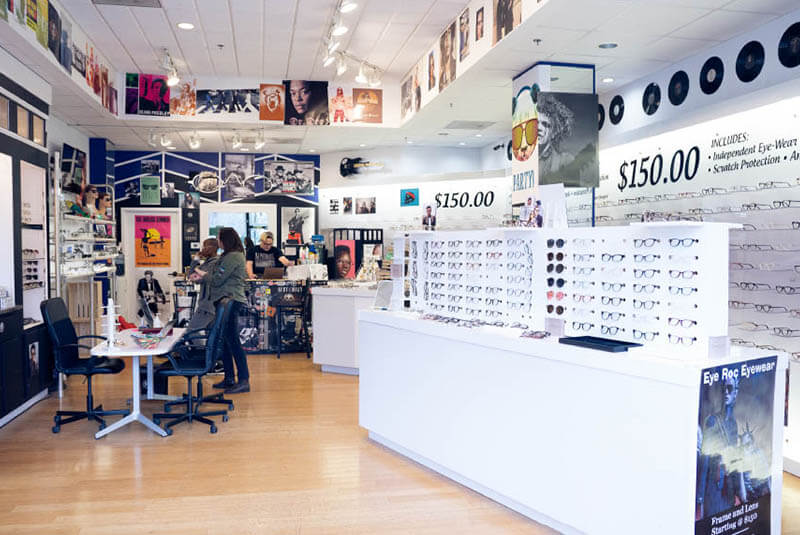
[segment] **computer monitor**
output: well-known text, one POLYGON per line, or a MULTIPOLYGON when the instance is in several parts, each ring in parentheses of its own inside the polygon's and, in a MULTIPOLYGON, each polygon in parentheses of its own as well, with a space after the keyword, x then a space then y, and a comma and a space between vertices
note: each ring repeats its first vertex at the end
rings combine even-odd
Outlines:
POLYGON ((154 323, 154 318, 151 310, 147 301, 144 297, 139 297, 138 300, 139 302, 140 310, 143 315, 144 320, 148 327, 153 327, 154 323))

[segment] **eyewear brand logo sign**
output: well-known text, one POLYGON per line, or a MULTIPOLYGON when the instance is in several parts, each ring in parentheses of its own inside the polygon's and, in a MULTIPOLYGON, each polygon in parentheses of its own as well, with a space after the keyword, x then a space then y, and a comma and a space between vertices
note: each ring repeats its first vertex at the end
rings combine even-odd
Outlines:
POLYGON ((401 207, 419 206, 419 188, 414 188, 412 189, 401 189, 400 196, 400 203, 401 207))

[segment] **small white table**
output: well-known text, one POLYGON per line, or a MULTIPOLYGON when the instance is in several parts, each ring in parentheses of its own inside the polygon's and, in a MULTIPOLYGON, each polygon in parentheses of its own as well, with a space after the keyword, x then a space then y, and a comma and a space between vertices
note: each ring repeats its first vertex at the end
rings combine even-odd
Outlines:
POLYGON ((312 305, 313 345, 313 362, 320 365, 323 372, 358 375, 359 371, 358 348, 356 343, 358 336, 358 311, 372 309, 377 289, 364 286, 350 288, 328 287, 313 287, 311 291, 313 301, 312 305))
POLYGON ((98 439, 135 421, 140 422, 161 436, 167 436, 166 432, 151 420, 141 413, 140 372, 141 357, 147 357, 147 370, 148 384, 147 399, 173 399, 166 396, 153 394, 153 357, 165 354, 171 351, 176 342, 183 336, 185 329, 174 328, 172 335, 165 338, 155 347, 151 349, 145 349, 139 346, 132 337, 134 330, 123 331, 116 336, 119 344, 110 348, 107 343, 103 342, 94 347, 91 352, 91 356, 101 356, 113 358, 123 358, 130 357, 132 361, 133 388, 132 393, 132 408, 131 413, 120 420, 97 432, 94 437, 98 439))

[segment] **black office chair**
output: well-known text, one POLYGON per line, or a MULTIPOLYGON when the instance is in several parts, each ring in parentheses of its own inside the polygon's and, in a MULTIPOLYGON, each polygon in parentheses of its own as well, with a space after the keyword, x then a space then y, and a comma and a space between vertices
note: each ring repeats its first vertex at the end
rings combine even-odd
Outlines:
POLYGON ((80 358, 79 353, 80 349, 92 350, 90 346, 79 344, 81 339, 94 339, 105 340, 103 336, 87 335, 78 337, 62 298, 53 298, 41 302, 40 309, 52 341, 57 371, 66 375, 84 375, 87 379, 86 411, 57 411, 52 429, 53 433, 59 433, 61 425, 84 419, 99 421, 101 431, 107 425, 102 417, 112 415, 129 415, 129 410, 103 410, 102 404, 94 408, 92 390, 92 376, 99 374, 118 374, 126 367, 122 359, 101 357, 80 358))
POLYGON ((302 323, 301 332, 307 358, 311 358, 311 342, 307 327, 310 319, 311 305, 311 295, 308 284, 304 285, 300 294, 296 293, 285 293, 280 295, 275 305, 276 313, 275 317, 277 328, 277 358, 280 359, 283 342, 283 316, 286 314, 292 314, 296 317, 300 316, 302 323))
POLYGON ((168 369, 161 369, 157 373, 164 376, 181 376, 187 378, 187 392, 183 399, 173 402, 169 402, 168 407, 180 404, 186 404, 186 411, 182 413, 168 413, 165 406, 165 413, 153 414, 153 420, 158 426, 163 419, 169 419, 165 427, 167 434, 172 435, 172 426, 185 421, 199 421, 210 426, 210 433, 217 433, 215 422, 207 417, 214 416, 222 416, 222 422, 228 421, 227 410, 200 412, 199 408, 202 403, 226 403, 232 409, 232 402, 222 399, 220 395, 204 397, 202 387, 202 377, 211 370, 222 348, 222 332, 234 302, 229 300, 226 304, 218 306, 216 316, 210 330, 206 328, 194 330, 185 334, 175 349, 167 355, 172 367, 168 369), (197 396, 192 396, 192 379, 197 377, 197 396), (205 340, 205 346, 196 345, 199 340, 205 340))

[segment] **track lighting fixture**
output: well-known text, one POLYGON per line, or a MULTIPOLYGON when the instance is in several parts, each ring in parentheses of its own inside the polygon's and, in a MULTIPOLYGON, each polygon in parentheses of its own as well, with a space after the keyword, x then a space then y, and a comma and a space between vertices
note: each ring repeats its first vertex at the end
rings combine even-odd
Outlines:
POLYGON ((337 76, 341 76, 342 75, 346 72, 348 68, 345 56, 344 55, 340 53, 339 56, 337 67, 337 76))
POLYGON ((266 142, 263 131, 259 131, 259 132, 254 143, 254 150, 259 150, 263 148, 265 146, 266 142))
POLYGON ((323 67, 327 67, 331 65, 335 60, 336 58, 334 55, 328 54, 325 58, 323 62, 323 67))
POLYGON ((359 67, 358 75, 354 78, 357 83, 364 84, 368 83, 368 80, 365 73, 365 66, 363 62, 359 67))
POLYGON ((331 35, 335 37, 340 37, 348 32, 348 27, 344 25, 343 20, 342 22, 341 17, 337 17, 334 21, 332 30, 331 35))
POLYGON ((327 47, 328 51, 328 54, 331 55, 338 49, 340 45, 340 41, 330 40, 327 47))
POLYGON ((201 141, 196 131, 189 137, 188 143, 189 147, 194 150, 197 150, 201 145, 201 141))
POLYGON ((154 148, 158 146, 158 138, 156 134, 153 130, 150 130, 148 136, 148 140, 147 142, 151 147, 155 147, 154 148))
POLYGON ((163 48, 162 51, 163 54, 162 59, 162 66, 167 73, 167 85, 172 87, 178 84, 180 80, 179 78, 178 71, 176 67, 173 59, 166 48, 163 48))
POLYGON ((358 5, 355 1, 351 0, 343 0, 338 10, 342 13, 347 13, 351 12, 356 9, 357 9, 358 5))
POLYGON ((169 134, 161 134, 160 139, 160 143, 162 147, 168 147, 172 145, 172 141, 168 135, 169 134))
POLYGON ((241 136, 237 133, 234 133, 233 137, 232 138, 232 145, 233 149, 238 149, 242 144, 242 140, 241 136))

